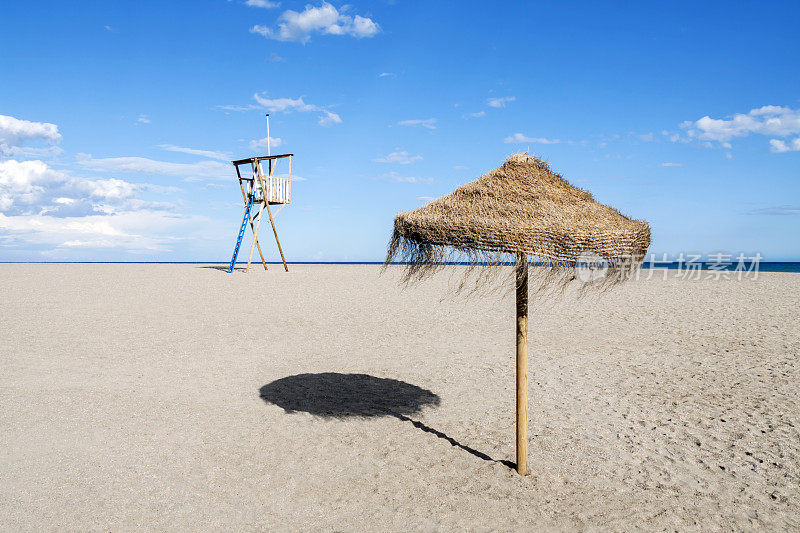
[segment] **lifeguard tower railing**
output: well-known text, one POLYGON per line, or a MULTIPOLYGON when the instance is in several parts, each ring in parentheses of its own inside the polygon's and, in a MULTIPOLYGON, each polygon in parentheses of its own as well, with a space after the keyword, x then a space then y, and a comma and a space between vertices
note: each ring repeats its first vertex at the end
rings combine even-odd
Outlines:
POLYGON ((266 200, 269 205, 286 204, 291 203, 291 159, 294 154, 283 154, 281 155, 257 157, 243 159, 232 162, 236 169, 243 191, 246 189, 243 182, 248 182, 252 185, 256 203, 266 200), (282 177, 273 175, 277 163, 277 159, 287 158, 288 164, 287 175, 282 177), (243 177, 239 166, 249 164, 251 168, 251 177, 243 177), (267 161, 267 174, 264 173, 262 161, 267 161))

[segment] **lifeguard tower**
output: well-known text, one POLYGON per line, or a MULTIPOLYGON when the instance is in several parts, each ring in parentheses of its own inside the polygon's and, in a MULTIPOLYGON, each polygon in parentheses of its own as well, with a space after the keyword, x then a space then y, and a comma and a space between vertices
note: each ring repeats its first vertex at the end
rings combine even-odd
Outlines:
MULTIPOLYGON (((287 266, 278 236, 274 219, 283 207, 291 202, 291 163, 293 154, 269 155, 265 157, 254 157, 233 161, 239 182, 244 203, 244 213, 232 258, 227 272, 232 273, 248 223, 253 231, 253 238, 247 264, 246 272, 248 272, 251 264, 254 248, 258 248, 263 267, 267 269, 266 261, 258 240, 258 234, 262 215, 266 210, 273 231, 284 268, 288 272, 287 266), (287 162, 287 174, 279 178, 275 173, 278 162, 284 158, 287 162), (250 177, 243 177, 240 167, 244 166, 246 176, 249 169, 250 177), (251 213, 256 206, 259 211, 255 214, 251 213), (273 212, 270 206, 280 206, 273 212), (267 174, 263 172, 266 165, 267 174)), ((269 133, 266 141, 269 148, 269 133)))

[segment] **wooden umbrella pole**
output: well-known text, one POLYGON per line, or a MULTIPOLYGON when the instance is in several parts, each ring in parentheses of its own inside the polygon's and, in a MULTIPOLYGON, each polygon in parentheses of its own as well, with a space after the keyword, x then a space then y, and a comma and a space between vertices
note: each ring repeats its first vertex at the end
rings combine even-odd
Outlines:
POLYGON ((528 324, 528 263, 526 254, 518 254, 516 261, 516 337, 517 341, 516 354, 516 463, 517 471, 521 476, 529 475, 528 456, 528 436, 527 432, 528 418, 528 390, 527 379, 528 357, 528 342, 527 338, 528 324))

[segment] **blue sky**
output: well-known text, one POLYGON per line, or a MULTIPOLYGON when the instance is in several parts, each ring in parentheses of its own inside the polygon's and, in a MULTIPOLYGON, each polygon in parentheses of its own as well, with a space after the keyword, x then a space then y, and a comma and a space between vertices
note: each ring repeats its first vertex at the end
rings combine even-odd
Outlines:
MULTIPOLYGON (((527 150, 547 160, 555 171, 631 217, 648 220, 653 230, 652 253, 761 253, 766 260, 800 259, 800 6, 797 2, 554 3, 476 2, 363 2, 354 4, 253 0, 200 0, 192 2, 6 2, 0 10, 0 231, 0 260, 229 261, 241 217, 241 197, 230 160, 265 152, 265 112, 270 112, 273 153, 293 152, 293 201, 276 219, 288 260, 382 261, 395 213, 416 208, 493 168, 514 152, 527 150)), ((262 241, 270 260, 279 259, 270 234, 262 229, 262 241)))

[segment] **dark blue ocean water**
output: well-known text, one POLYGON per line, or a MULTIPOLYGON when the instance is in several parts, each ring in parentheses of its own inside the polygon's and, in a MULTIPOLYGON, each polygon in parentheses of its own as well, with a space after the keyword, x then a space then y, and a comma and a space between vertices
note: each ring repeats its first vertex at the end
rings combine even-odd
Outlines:
MULTIPOLYGON (((55 261, 51 262, 43 261, 0 261, 2 263, 47 264, 130 264, 211 264, 228 265, 230 262, 208 261, 172 261, 168 262, 148 261, 139 262, 125 261, 55 261)), ((800 273, 800 262, 794 261, 760 261, 756 269, 760 272, 781 272, 800 273)), ((377 261, 351 262, 295 261, 287 264, 310 265, 381 265, 384 263, 377 261)), ((691 265, 700 265, 700 270, 717 270, 732 271, 738 266, 735 260, 727 264, 718 264, 710 262, 696 262, 691 265)), ((687 269, 687 262, 657 262, 652 268, 668 269, 672 270, 687 269)), ((750 261, 746 261, 744 266, 747 271, 753 266, 750 261)), ((645 261, 642 268, 646 269, 650 268, 649 262, 645 261)), ((279 262, 266 262, 270 264, 282 264, 279 262)), ((237 265, 245 264, 237 261, 237 265)), ((453 263, 457 264, 467 264, 465 263, 453 263)))
MULTIPOLYGON (((785 272, 800 273, 800 262, 770 262, 760 261, 757 270, 760 272, 785 272)), ((734 261, 730 264, 724 264, 718 269, 715 264, 708 262, 701 262, 701 270, 709 270, 709 265, 714 265, 714 269, 718 270, 733 271, 736 267, 738 262, 734 261)), ((674 270, 681 269, 685 270, 687 267, 686 263, 672 262, 664 264, 656 264, 653 268, 664 268, 674 270)), ((745 266, 748 270, 752 266, 750 262, 745 262, 745 266)), ((643 267, 645 269, 650 268, 646 261, 643 267)))

